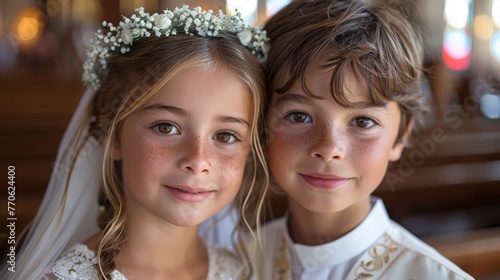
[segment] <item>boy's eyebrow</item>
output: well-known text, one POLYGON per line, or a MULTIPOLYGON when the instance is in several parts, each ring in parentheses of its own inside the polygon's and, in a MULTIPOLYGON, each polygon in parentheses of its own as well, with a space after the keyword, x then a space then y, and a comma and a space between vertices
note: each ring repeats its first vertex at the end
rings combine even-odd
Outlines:
MULTIPOLYGON (((174 106, 170 106, 161 104, 154 104, 149 106, 148 106, 141 109, 142 110, 160 110, 170 112, 177 115, 184 117, 189 117, 190 114, 184 110, 180 108, 174 106)), ((228 123, 240 123, 250 127, 250 126, 249 122, 242 118, 224 115, 217 115, 216 120, 221 122, 228 123)))
MULTIPOLYGON (((311 98, 306 96, 292 93, 288 93, 290 94, 286 94, 282 95, 276 99, 276 101, 275 105, 277 106, 287 102, 300 103, 312 103, 311 98)), ((361 101, 357 102, 353 102, 351 103, 347 106, 345 107, 352 109, 359 109, 378 108, 382 109, 387 108, 387 103, 381 104, 379 105, 369 101, 361 101)))
POLYGON ((347 107, 354 109, 363 109, 374 108, 378 108, 382 109, 387 108, 388 103, 386 102, 382 104, 379 105, 372 102, 366 101, 359 101, 361 102, 356 102, 350 103, 347 107))
POLYGON ((275 105, 277 106, 282 104, 283 103, 291 102, 294 103, 312 103, 311 98, 306 96, 292 93, 288 93, 286 94, 280 95, 276 100, 275 105))

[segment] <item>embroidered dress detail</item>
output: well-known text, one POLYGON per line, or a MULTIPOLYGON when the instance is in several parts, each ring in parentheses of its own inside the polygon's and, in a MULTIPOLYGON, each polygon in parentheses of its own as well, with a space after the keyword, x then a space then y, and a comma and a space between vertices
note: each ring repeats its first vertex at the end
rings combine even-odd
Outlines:
POLYGON ((98 278, 96 269, 94 265, 97 264, 97 260, 95 252, 90 250, 86 246, 82 244, 78 244, 71 249, 68 253, 63 256, 53 264, 52 269, 52 274, 58 278, 56 279, 70 279, 93 280, 98 278))

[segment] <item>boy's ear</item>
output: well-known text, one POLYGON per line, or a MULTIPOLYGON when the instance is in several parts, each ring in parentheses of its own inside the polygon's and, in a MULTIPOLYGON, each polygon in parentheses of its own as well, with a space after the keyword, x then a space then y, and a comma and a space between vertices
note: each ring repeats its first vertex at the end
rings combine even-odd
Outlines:
POLYGON ((413 119, 411 119, 408 124, 406 130, 399 141, 397 141, 390 151, 389 157, 389 161, 394 162, 400 159, 402 153, 408 142, 413 126, 413 119))

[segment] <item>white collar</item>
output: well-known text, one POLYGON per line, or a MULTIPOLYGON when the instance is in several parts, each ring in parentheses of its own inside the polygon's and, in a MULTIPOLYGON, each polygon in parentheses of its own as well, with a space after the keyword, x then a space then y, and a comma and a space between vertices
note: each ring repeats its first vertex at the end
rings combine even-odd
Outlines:
MULTIPOLYGON (((390 224, 390 220, 382 200, 373 196, 371 199, 372 207, 370 211, 363 221, 359 225, 346 235, 332 242, 317 246, 310 246, 298 244, 294 244, 289 235, 288 230, 284 230, 289 248, 294 248, 295 255, 305 269, 317 268, 336 265, 347 261, 361 254, 381 237, 386 231, 390 224)), ((284 218, 284 225, 286 229, 288 217, 284 218)))

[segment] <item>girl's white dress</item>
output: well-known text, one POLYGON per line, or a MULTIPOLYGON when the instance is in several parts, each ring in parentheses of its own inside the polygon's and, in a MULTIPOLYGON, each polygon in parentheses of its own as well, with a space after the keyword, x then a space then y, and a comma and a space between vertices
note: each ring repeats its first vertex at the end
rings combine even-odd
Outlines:
MULTIPOLYGON (((66 280, 75 279, 82 280, 93 280, 98 279, 96 251, 90 250, 85 244, 76 244, 45 271, 45 274, 40 278, 43 280, 66 280)), ((233 254, 224 248, 213 246, 207 246, 207 251, 209 259, 209 264, 207 280, 214 280, 222 279, 226 280, 235 279, 238 271, 241 267, 240 263, 233 254)), ((127 279, 119 270, 114 270, 111 274, 111 280, 125 280, 127 279)))

